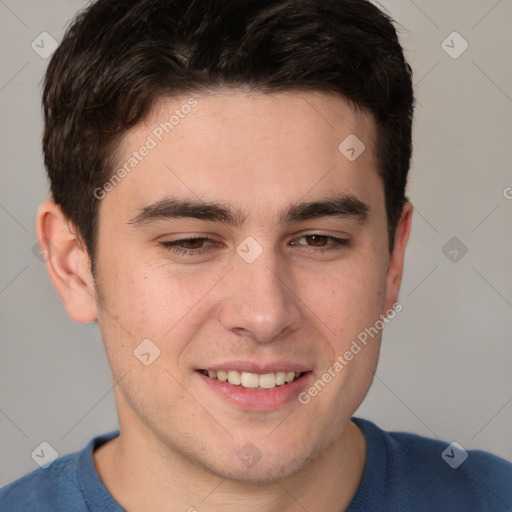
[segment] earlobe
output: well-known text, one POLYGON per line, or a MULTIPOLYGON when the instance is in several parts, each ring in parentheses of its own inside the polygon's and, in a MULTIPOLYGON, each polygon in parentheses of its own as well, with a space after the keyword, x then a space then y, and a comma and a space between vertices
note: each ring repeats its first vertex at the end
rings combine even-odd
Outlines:
POLYGON ((45 259, 47 269, 50 277, 66 308, 68 315, 77 322, 84 323, 95 321, 97 317, 96 293, 90 267, 90 262, 85 245, 80 240, 74 227, 65 216, 58 205, 53 200, 46 200, 39 208, 37 218, 37 235, 40 247, 45 259))
POLYGON ((411 229, 413 208, 412 204, 408 201, 403 205, 401 216, 396 226, 393 250, 390 257, 387 272, 385 311, 391 309, 393 304, 397 303, 401 284, 404 266, 405 249, 408 241, 411 229))

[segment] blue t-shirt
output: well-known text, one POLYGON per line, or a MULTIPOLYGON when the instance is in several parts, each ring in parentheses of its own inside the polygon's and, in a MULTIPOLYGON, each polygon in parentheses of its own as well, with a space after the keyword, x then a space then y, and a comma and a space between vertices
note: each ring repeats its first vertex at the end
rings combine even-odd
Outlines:
MULTIPOLYGON (((445 442, 403 432, 386 432, 367 420, 352 418, 364 434, 367 445, 367 453, 362 481, 346 512, 512 512, 512 463, 484 451, 471 450, 465 453, 462 449, 445 442)), ((93 438, 82 451, 57 458, 47 469, 40 468, 0 489, 0 512, 125 512, 102 483, 94 467, 92 455, 94 449, 118 435, 119 430, 93 438)))

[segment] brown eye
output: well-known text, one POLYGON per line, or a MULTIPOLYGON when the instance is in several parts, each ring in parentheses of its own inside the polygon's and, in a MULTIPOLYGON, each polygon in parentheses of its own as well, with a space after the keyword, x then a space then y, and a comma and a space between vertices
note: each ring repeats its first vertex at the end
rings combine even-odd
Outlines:
POLYGON ((306 235, 304 238, 308 241, 309 245, 317 247, 322 247, 326 246, 328 241, 330 237, 322 235, 306 235))
POLYGON ((159 245, 172 252, 178 255, 185 256, 197 256, 201 254, 205 251, 212 248, 215 244, 213 240, 205 237, 195 237, 193 238, 182 239, 171 241, 160 242, 159 245))
POLYGON ((189 239, 179 240, 175 242, 176 244, 177 245, 187 249, 198 249, 202 247, 206 239, 204 238, 193 238, 189 239))
POLYGON ((312 234, 307 234, 302 236, 290 244, 304 247, 305 250, 309 249, 317 252, 321 252, 338 249, 338 250, 351 245, 351 241, 348 239, 344 239, 316 233, 312 234))

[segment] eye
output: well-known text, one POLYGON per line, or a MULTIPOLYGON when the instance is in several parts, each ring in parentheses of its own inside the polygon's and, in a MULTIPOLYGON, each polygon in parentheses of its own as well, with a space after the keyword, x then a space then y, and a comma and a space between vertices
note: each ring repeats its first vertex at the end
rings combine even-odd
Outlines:
MULTIPOLYGON (((170 241, 159 242, 159 245, 163 247, 167 250, 175 254, 183 256, 197 256, 202 254, 211 248, 219 245, 215 240, 205 237, 194 237, 170 241)), ((332 250, 340 249, 345 246, 349 246, 352 242, 348 239, 344 239, 322 234, 314 234, 304 235, 291 243, 291 245, 299 246, 303 246, 308 250, 315 252, 324 252, 332 250)))
POLYGON ((170 251, 182 255, 198 255, 203 253, 206 248, 215 245, 215 242, 211 239, 204 237, 194 237, 196 238, 191 238, 169 241, 160 242, 160 245, 170 251))
POLYGON ((309 235, 304 235, 294 242, 292 242, 292 245, 298 245, 307 246, 317 250, 319 252, 323 252, 328 250, 332 250, 339 249, 345 246, 349 246, 351 243, 349 239, 344 239, 321 234, 307 234, 309 235), (306 243, 300 243, 303 239, 306 243))

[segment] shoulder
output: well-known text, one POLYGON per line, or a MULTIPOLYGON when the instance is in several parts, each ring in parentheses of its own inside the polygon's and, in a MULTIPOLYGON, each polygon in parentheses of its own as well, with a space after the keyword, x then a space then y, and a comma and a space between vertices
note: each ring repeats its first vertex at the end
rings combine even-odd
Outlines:
MULTIPOLYGON (((376 449, 380 446, 385 458, 385 485, 389 492, 394 493, 396 499, 409 504, 410 510, 451 511, 463 510, 467 512, 489 510, 496 512, 512 510, 512 463, 491 453, 479 450, 466 450, 458 444, 405 432, 386 432, 367 420, 356 419, 355 423, 363 430, 369 449, 376 449)), ((367 461, 371 460, 372 454, 368 454, 367 461)))
POLYGON ((422 473, 429 472, 438 476, 436 480, 446 485, 459 485, 463 488, 471 487, 479 496, 487 495, 499 490, 504 497, 508 497, 508 503, 512 506, 512 463, 494 454, 480 450, 465 450, 459 443, 440 440, 404 432, 389 432, 387 436, 388 445, 396 452, 395 458, 396 462, 405 462, 416 468, 416 472, 422 473))
POLYGON ((60 511, 89 512, 87 499, 90 498, 91 490, 96 493, 99 480, 95 482, 92 455, 94 448, 102 444, 118 434, 117 431, 92 438, 81 451, 61 456, 55 460, 46 468, 40 467, 0 489, 0 511, 5 512, 56 512, 60 511))
MULTIPOLYGON (((34 504, 38 503, 38 510, 43 512, 61 509, 64 505, 80 503, 77 499, 78 487, 76 483, 76 470, 78 453, 66 455, 58 458, 48 468, 38 468, 0 489, 0 511, 5 512, 18 512, 34 510, 34 504)), ((77 507, 73 510, 80 512, 87 510, 77 507)))

